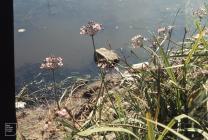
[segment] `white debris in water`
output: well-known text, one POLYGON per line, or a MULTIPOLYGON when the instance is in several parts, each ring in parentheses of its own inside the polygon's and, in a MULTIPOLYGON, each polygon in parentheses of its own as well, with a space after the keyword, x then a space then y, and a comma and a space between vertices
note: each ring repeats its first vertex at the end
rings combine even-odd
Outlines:
POLYGON ((131 29, 134 27, 131 25, 128 27, 131 29))
POLYGON ((168 11, 171 9, 168 7, 165 9, 168 11))
POLYGON ((25 108, 26 103, 24 102, 16 102, 15 105, 16 108, 25 108))
POLYGON ((115 26, 116 31, 118 28, 119 30, 119 26, 115 26))
POLYGON ((49 28, 47 26, 43 26, 42 28, 43 30, 47 30, 49 28))
POLYGON ((17 30, 19 31, 17 32, 21 33, 26 31, 26 29, 22 28, 21 28, 17 30))

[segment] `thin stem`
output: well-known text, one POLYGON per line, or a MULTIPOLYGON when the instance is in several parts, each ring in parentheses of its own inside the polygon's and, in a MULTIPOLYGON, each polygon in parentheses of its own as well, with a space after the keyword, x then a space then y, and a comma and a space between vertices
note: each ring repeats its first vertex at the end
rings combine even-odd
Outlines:
MULTIPOLYGON (((107 83, 104 81, 103 80, 104 84, 104 87, 108 96, 111 103, 115 111, 117 116, 119 116, 119 114, 116 108, 112 99, 110 95, 107 87, 107 83)), ((105 77, 104 76, 104 78, 105 78, 105 77)), ((119 117, 119 119, 120 119, 120 118, 119 117)))
MULTIPOLYGON (((158 117, 160 109, 160 105, 161 91, 161 67, 159 63, 158 62, 157 76, 156 85, 157 83, 157 107, 155 117, 155 121, 157 122, 158 121, 158 117)), ((157 128, 157 124, 156 122, 156 126, 157 128)))
MULTIPOLYGON (((105 69, 104 71, 100 68, 101 79, 102 87, 101 85, 100 90, 99 96, 100 94, 101 93, 101 96, 103 99, 104 95, 103 97, 104 93, 104 87, 103 86, 105 86, 105 69), (102 91, 103 92, 101 92, 101 91, 102 91)), ((101 124, 101 118, 102 110, 103 102, 105 101, 101 102, 99 110, 99 120, 101 124)))
MULTIPOLYGON (((53 82, 54 92, 55 97, 56 95, 56 88, 55 75, 55 70, 53 68, 52 72, 53 76, 53 82)), ((57 106, 60 111, 60 107, 57 99, 56 100, 56 96, 55 98, 57 105, 57 106)))
POLYGON ((153 50, 145 46, 142 47, 152 55, 158 57, 159 57, 153 50))
MULTIPOLYGON (((202 54, 193 54, 193 57, 207 57, 208 54, 206 53, 202 54)), ((189 55, 186 54, 182 54, 184 55, 170 55, 170 57, 187 57, 189 55)))
POLYGON ((94 38, 93 34, 91 37, 92 39, 93 46, 94 52, 96 50, 95 47, 94 38))
POLYGON ((96 51, 95 43, 94 39, 94 35, 91 36, 91 37, 93 45, 94 57, 95 64, 97 62, 98 58, 96 51))
POLYGON ((184 33, 182 45, 182 56, 184 52, 184 43, 187 32, 186 26, 184 29, 184 33))
MULTIPOLYGON (((101 74, 101 83, 100 87, 97 98, 96 97, 96 101, 94 111, 95 109, 94 113, 97 113, 95 111, 96 111, 98 107, 97 104, 100 97, 100 96, 103 97, 102 91, 103 92, 104 92, 103 89, 103 84, 104 84, 103 80, 104 82, 102 73, 101 69, 99 69, 101 74), (101 94, 102 94, 102 95, 101 96, 101 94)), ((99 120, 101 123, 101 104, 100 106, 99 109, 100 107, 99 112, 99 120)))
MULTIPOLYGON (((172 36, 172 28, 169 33, 169 37, 168 44, 166 52, 167 55, 170 45, 170 40, 172 36)), ((174 26, 176 19, 181 9, 180 7, 177 11, 173 21, 172 24, 174 26)))

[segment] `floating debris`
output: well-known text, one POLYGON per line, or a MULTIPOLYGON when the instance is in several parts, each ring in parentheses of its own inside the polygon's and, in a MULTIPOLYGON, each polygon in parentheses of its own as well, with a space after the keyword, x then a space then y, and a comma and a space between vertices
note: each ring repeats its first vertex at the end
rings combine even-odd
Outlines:
POLYGON ((133 26, 131 25, 128 27, 131 29, 133 29, 133 26))
POLYGON ((118 30, 119 28, 119 26, 115 26, 115 29, 118 30))
POLYGON ((22 33, 26 31, 26 29, 22 28, 21 28, 17 30, 19 31, 17 32, 22 33))
POLYGON ((165 9, 168 11, 171 9, 168 7, 165 9))

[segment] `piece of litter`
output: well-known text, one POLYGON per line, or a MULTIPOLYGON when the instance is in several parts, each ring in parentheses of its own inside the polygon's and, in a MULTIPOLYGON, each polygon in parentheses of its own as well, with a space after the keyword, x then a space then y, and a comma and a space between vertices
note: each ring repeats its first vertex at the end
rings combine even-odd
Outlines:
POLYGON ((26 29, 22 28, 17 30, 19 31, 17 32, 20 32, 21 33, 26 31, 26 29))
POLYGON ((133 69, 138 70, 144 69, 148 67, 149 66, 149 62, 142 62, 144 63, 133 64, 132 67, 133 69))
POLYGON ((15 105, 16 108, 25 108, 26 103, 24 102, 16 102, 15 105))

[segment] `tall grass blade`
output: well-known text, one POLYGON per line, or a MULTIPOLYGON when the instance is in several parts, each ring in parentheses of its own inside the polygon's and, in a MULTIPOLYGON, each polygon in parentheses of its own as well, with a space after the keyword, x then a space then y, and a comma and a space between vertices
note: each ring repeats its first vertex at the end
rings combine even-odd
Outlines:
POLYGON ((192 57, 196 50, 197 50, 198 46, 199 43, 202 38, 203 34, 202 28, 200 26, 199 22, 196 22, 196 26, 199 31, 199 36, 193 45, 189 53, 188 54, 187 58, 186 56, 185 64, 189 64, 192 57))
POLYGON ((177 83, 176 80, 176 78, 173 72, 173 69, 172 69, 170 64, 168 60, 168 58, 164 51, 164 50, 160 45, 159 48, 159 52, 162 58, 164 64, 166 68, 167 67, 170 69, 166 69, 167 72, 172 81, 175 81, 173 82, 177 83))
POLYGON ((187 131, 192 132, 197 132, 201 134, 202 136, 208 140, 208 133, 203 130, 196 128, 188 128, 187 131))
POLYGON ((156 122, 154 121, 143 117, 143 119, 144 119, 154 124, 156 124, 166 129, 174 134, 180 138, 184 140, 190 140, 190 139, 179 133, 167 126, 158 122, 156 122))
MULTIPOLYGON (((154 129, 154 125, 151 123, 149 122, 151 121, 147 121, 148 135, 148 140, 155 140, 154 129)), ((147 112, 146 115, 146 119, 149 120, 151 119, 151 116, 149 112, 147 112)))
MULTIPOLYGON (((184 114, 180 114, 182 115, 177 116, 170 121, 167 126, 168 128, 172 128, 175 124, 176 123, 180 121, 181 123, 181 120, 187 118, 192 121, 199 125, 200 125, 200 123, 194 119, 184 114)), ((163 140, 163 139, 168 132, 169 130, 166 128, 165 128, 162 133, 159 137, 158 140, 163 140)))

